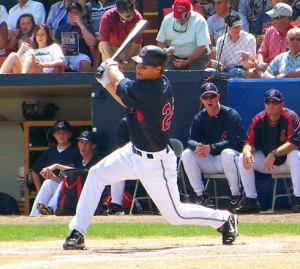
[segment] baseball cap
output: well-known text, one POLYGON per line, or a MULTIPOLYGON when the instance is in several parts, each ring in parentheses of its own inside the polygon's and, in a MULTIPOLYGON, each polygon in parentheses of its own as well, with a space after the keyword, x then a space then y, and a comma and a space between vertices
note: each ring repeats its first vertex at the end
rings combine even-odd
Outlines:
POLYGON ((241 18, 240 18, 239 14, 233 14, 235 15, 229 14, 225 16, 224 20, 225 22, 228 26, 229 27, 241 26, 242 24, 241 18))
POLYGON ((202 85, 200 90, 201 94, 201 97, 206 94, 209 93, 216 94, 216 95, 219 93, 218 89, 215 84, 211 83, 206 83, 202 85))
POLYGON ((77 139, 79 140, 83 140, 92 142, 93 144, 96 143, 96 139, 94 133, 90 131, 89 131, 85 130, 87 131, 82 131, 77 139))
POLYGON ((275 89, 271 89, 267 91, 265 96, 265 100, 264 98, 265 102, 267 99, 274 99, 280 102, 281 102, 285 99, 284 98, 282 94, 279 90, 275 89))
POLYGON ((191 4, 190 0, 175 0, 173 6, 173 15, 175 19, 180 19, 182 20, 186 18, 188 14, 191 10, 191 4))
POLYGON ((151 66, 161 66, 164 68, 166 64, 167 60, 167 56, 164 50, 161 48, 157 46, 153 45, 149 45, 144 47, 143 47, 140 52, 139 55, 132 57, 132 60, 140 64, 151 66))
POLYGON ((55 132, 59 130, 63 130, 70 131, 70 133, 72 129, 71 126, 68 121, 62 120, 61 121, 57 121, 54 125, 53 130, 53 132, 55 132))
POLYGON ((76 9, 81 12, 83 12, 83 9, 80 3, 74 2, 72 2, 72 3, 68 5, 67 10, 68 13, 71 9, 76 9))
POLYGON ((285 3, 277 3, 271 10, 266 12, 271 18, 284 17, 292 17, 293 12, 291 6, 285 3))

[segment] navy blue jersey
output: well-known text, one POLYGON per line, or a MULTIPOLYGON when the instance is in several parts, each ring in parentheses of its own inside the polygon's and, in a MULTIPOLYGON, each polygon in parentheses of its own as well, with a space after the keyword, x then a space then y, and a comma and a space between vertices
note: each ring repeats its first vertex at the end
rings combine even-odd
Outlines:
POLYGON ((165 149, 169 143, 169 138, 168 131, 171 125, 171 120, 174 108, 174 100, 172 91, 172 87, 168 79, 164 75, 162 78, 154 80, 135 80, 123 79, 119 84, 117 88, 117 94, 121 99, 123 103, 127 108, 127 122, 131 140, 134 146, 144 151, 155 152, 165 149))
MULTIPOLYGON (((48 149, 42 153, 42 154, 34 165, 32 169, 35 173, 39 174, 43 168, 44 168, 56 163, 63 165, 65 165, 75 167, 76 164, 80 163, 82 159, 77 146, 73 145, 71 145, 60 153, 57 149, 57 146, 54 146, 48 149)), ((59 173, 59 170, 53 170, 54 173, 57 177, 59 173)))
POLYGON ((244 141, 244 130, 241 118, 237 111, 231 108, 221 105, 218 115, 212 117, 208 114, 205 108, 194 116, 190 130, 188 145, 189 149, 195 150, 196 143, 208 144, 210 145, 215 144, 210 153, 214 156, 220 155, 224 149, 229 148, 239 151, 241 151, 244 141))
MULTIPOLYGON (((255 149, 263 151, 264 155, 266 156, 273 150, 277 148, 287 142, 299 146, 299 119, 297 114, 293 111, 284 107, 280 119, 275 123, 270 120, 266 111, 261 112, 254 117, 251 122, 249 128, 246 143, 247 144, 255 148, 255 149)), ((275 160, 274 165, 280 165, 284 163, 286 159, 286 155, 282 156, 276 156, 275 160)))
POLYGON ((85 169, 89 170, 90 168, 101 160, 101 155, 96 152, 95 152, 92 157, 90 161, 86 164, 84 166, 82 161, 78 162, 80 163, 75 164, 75 168, 85 169))

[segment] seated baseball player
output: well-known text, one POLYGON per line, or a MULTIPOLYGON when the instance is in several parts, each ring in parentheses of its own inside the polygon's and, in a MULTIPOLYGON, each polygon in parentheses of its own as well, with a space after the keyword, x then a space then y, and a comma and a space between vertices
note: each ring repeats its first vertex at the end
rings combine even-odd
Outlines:
POLYGON ((284 107, 284 98, 281 92, 276 89, 272 89, 266 92, 264 102, 265 110, 257 114, 252 120, 248 131, 248 135, 242 153, 239 158, 239 168, 242 182, 246 196, 246 198, 241 206, 235 209, 236 213, 240 214, 259 213, 260 210, 255 183, 255 171, 268 174, 285 173, 291 173, 291 177, 293 185, 292 212, 296 213, 300 213, 300 164, 299 141, 299 119, 297 114, 293 111, 284 107))
POLYGON ((188 148, 183 151, 182 158, 184 168, 191 184, 196 194, 195 202, 200 205, 206 206, 210 200, 203 183, 202 178, 202 173, 225 173, 228 181, 231 192, 230 202, 231 204, 231 209, 236 207, 241 199, 239 176, 238 169, 238 157, 242 148, 244 136, 243 124, 240 115, 233 109, 220 104, 220 96, 218 88, 212 83, 204 83, 201 88, 200 102, 204 105, 204 109, 195 115, 191 125, 188 143, 188 148))

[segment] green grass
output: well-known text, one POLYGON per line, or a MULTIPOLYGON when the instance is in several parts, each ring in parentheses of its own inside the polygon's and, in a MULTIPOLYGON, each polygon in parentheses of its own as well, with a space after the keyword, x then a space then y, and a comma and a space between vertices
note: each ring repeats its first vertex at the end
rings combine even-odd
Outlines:
MULTIPOLYGON (((196 236, 218 236, 218 234, 213 228, 206 226, 197 226, 191 225, 173 226, 169 224, 153 223, 109 223, 101 224, 92 224, 89 228, 87 236, 89 238, 110 238, 131 237, 140 238, 158 236, 176 237, 183 236, 191 237, 196 236)), ((31 241, 55 239, 61 239, 65 238, 68 232, 68 225, 64 224, 4 224, 0 226, 0 241, 15 241, 19 240, 24 241, 31 241)), ((241 235, 256 236, 278 234, 300 234, 300 225, 296 223, 244 223, 239 226, 239 231, 241 235)))

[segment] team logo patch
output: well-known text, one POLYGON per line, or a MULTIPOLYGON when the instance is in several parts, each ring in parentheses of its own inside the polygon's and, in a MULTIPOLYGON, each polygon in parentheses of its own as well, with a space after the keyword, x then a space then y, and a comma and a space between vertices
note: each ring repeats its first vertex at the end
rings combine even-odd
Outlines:
POLYGON ((89 134, 89 132, 88 131, 84 131, 82 134, 83 137, 87 137, 89 134))
POLYGON ((282 143, 286 141, 286 137, 285 130, 282 130, 280 134, 280 140, 282 143))
POLYGON ((227 140, 227 131, 225 131, 221 134, 221 138, 219 142, 221 142, 227 140))
POLYGON ((61 128, 65 127, 64 126, 64 122, 62 121, 58 123, 58 127, 61 128))
POLYGON ((209 84, 208 83, 205 87, 205 91, 209 91, 211 89, 211 85, 209 84))
POLYGON ((140 55, 142 57, 146 55, 148 51, 147 45, 146 47, 145 47, 141 50, 140 55))
POLYGON ((270 91, 269 96, 272 97, 275 95, 275 90, 271 90, 273 91, 270 91))

